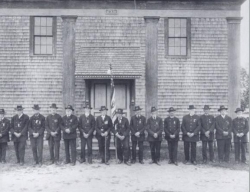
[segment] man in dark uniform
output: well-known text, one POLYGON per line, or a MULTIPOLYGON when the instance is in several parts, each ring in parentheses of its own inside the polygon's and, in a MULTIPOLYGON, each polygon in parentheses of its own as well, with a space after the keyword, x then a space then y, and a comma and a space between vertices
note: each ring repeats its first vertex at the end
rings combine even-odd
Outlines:
POLYGON ((129 135, 130 131, 128 119, 127 118, 122 116, 123 114, 123 109, 118 108, 116 112, 117 116, 117 118, 114 123, 114 134, 116 137, 116 142, 117 152, 118 160, 119 158, 118 164, 120 164, 124 161, 125 164, 129 166, 131 165, 129 162, 129 135))
POLYGON ((182 122, 181 128, 183 133, 183 137, 182 139, 184 142, 184 147, 185 159, 184 164, 187 164, 190 158, 189 157, 190 145, 191 147, 191 163, 195 165, 197 164, 196 159, 196 149, 197 143, 199 140, 200 123, 199 116, 195 114, 195 109, 194 105, 189 105, 188 111, 189 109, 189 114, 184 116, 182 122))
POLYGON ((61 134, 61 130, 60 126, 62 122, 62 119, 60 115, 56 113, 57 109, 58 109, 56 105, 54 103, 50 106, 51 114, 47 116, 45 123, 45 127, 47 132, 46 139, 48 140, 50 155, 50 160, 51 160, 50 164, 52 164, 54 163, 58 165, 59 163, 59 156, 60 146, 61 134))
POLYGON ((140 106, 135 106, 134 112, 135 110, 135 115, 131 117, 130 126, 131 131, 132 149, 132 160, 131 162, 133 165, 136 161, 136 149, 137 143, 139 148, 138 154, 139 158, 139 162, 142 164, 144 164, 143 159, 143 142, 145 139, 145 134, 144 132, 146 128, 146 119, 145 117, 141 115, 141 110, 140 106))
POLYGON ((66 160, 65 164, 71 163, 72 166, 74 166, 76 162, 76 139, 77 137, 76 130, 78 126, 78 120, 76 116, 72 114, 74 110, 72 106, 70 105, 69 105, 64 109, 66 110, 66 114, 62 119, 61 128, 63 132, 63 137, 65 146, 65 150, 66 160), (71 154, 71 160, 73 161, 70 161, 70 152, 71 154))
POLYGON ((0 109, 0 162, 5 163, 6 163, 6 153, 7 143, 9 140, 10 121, 6 118, 4 117, 5 113, 5 110, 4 109, 0 109))
POLYGON ((223 162, 221 161, 229 162, 230 151, 231 141, 232 125, 232 121, 231 117, 227 116, 226 113, 227 108, 224 106, 222 104, 218 110, 220 113, 220 115, 216 117, 216 136, 218 149, 218 153, 219 163, 223 162))
POLYGON ((95 119, 93 115, 91 115, 90 111, 92 108, 88 105, 87 104, 84 108, 84 114, 80 116, 79 121, 79 127, 81 142, 81 158, 80 163, 82 163, 86 161, 85 156, 85 148, 87 144, 88 159, 88 163, 91 164, 92 164, 92 145, 93 133, 95 129, 95 119))
POLYGON ((214 116, 213 116, 209 114, 210 110, 210 109, 209 105, 205 105, 203 111, 204 109, 204 114, 200 116, 200 121, 201 129, 200 136, 202 143, 202 149, 203 163, 207 163, 207 144, 209 147, 209 153, 210 161, 213 162, 214 162, 214 150, 213 146, 214 136, 215 120, 214 116))
POLYGON ((101 163, 105 163, 105 164, 109 165, 110 155, 110 140, 111 136, 110 132, 112 128, 113 124, 111 118, 107 115, 106 114, 108 109, 104 106, 101 106, 100 110, 99 110, 101 113, 101 115, 96 118, 96 127, 95 125, 96 131, 96 136, 98 141, 99 151, 101 158, 101 163))
POLYGON ((17 160, 17 163, 20 163, 21 167, 24 163, 25 150, 26 142, 26 141, 28 137, 28 131, 29 117, 25 114, 23 114, 23 110, 24 108, 20 105, 18 105, 15 109, 17 113, 16 115, 12 117, 11 122, 11 128, 10 130, 12 134, 12 141, 14 142, 14 146, 17 160))
POLYGON ((177 153, 179 137, 180 127, 180 122, 178 118, 174 116, 176 115, 174 113, 176 110, 172 107, 170 107, 168 111, 169 113, 169 117, 165 118, 164 123, 165 139, 166 139, 168 143, 169 157, 169 161, 168 163, 170 164, 175 163, 173 164, 178 165, 177 158, 177 153))
POLYGON ((160 165, 159 160, 160 162, 160 153, 162 138, 163 127, 163 123, 161 118, 157 116, 157 111, 156 107, 151 107, 151 117, 147 120, 147 124, 148 140, 150 144, 151 154, 152 162, 151 160, 150 164, 155 163, 158 165, 160 165))
POLYGON ((233 127, 234 138, 235 154, 235 159, 236 163, 239 163, 240 161, 240 152, 241 154, 241 161, 242 163, 247 164, 246 161, 246 150, 248 139, 247 133, 249 132, 249 125, 247 119, 246 119, 243 117, 242 116, 243 109, 239 108, 237 108, 235 112, 237 115, 238 116, 234 119, 232 123, 233 127))
POLYGON ((43 149, 43 145, 45 126, 45 118, 44 116, 40 114, 40 109, 39 105, 35 105, 31 108, 33 108, 34 114, 30 119, 29 124, 29 132, 30 140, 33 154, 34 162, 35 160, 34 165, 39 164, 41 167, 42 163, 43 149))

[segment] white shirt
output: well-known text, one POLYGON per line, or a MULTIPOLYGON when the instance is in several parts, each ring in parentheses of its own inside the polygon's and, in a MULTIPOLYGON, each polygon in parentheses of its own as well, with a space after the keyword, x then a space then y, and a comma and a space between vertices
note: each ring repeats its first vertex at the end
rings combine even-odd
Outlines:
POLYGON ((225 116, 226 115, 221 115, 224 120, 225 116))
POLYGON ((104 121, 105 117, 106 116, 101 116, 104 121))

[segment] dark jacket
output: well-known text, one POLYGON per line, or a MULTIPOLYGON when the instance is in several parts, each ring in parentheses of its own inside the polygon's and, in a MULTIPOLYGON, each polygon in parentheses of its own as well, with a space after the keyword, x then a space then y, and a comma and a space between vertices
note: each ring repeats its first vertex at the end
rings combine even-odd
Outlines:
POLYGON ((180 122, 178 118, 176 117, 172 117, 174 118, 167 117, 164 121, 164 125, 165 139, 169 141, 178 141, 179 139, 180 126, 180 122), (171 138, 170 135, 175 135, 175 138, 171 138))
POLYGON ((32 115, 34 116, 30 117, 29 124, 29 134, 30 138, 34 138, 33 135, 33 133, 39 133, 39 136, 36 138, 44 137, 45 125, 45 117, 43 115, 39 114, 37 115, 32 115))
POLYGON ((131 135, 131 140, 134 141, 144 141, 145 139, 145 135, 144 131, 145 131, 147 125, 146 123, 146 119, 145 117, 141 115, 138 117, 135 115, 131 117, 130 125, 131 135), (140 137, 136 137, 135 134, 136 132, 140 132, 140 137))
POLYGON ((147 121, 147 127, 148 137, 148 141, 162 141, 163 124, 162 119, 160 117, 156 117, 156 119, 153 119, 151 116, 147 121), (158 137, 156 138, 153 137, 154 133, 157 133, 158 135, 158 137))
POLYGON ((6 118, 2 118, 4 119, 0 120, 0 132, 2 135, 2 137, 0 137, 0 143, 5 143, 9 141, 9 135, 10 125, 10 121, 6 118))
POLYGON ((78 128, 80 132, 80 137, 83 137, 83 133, 88 134, 89 134, 89 137, 93 137, 93 133, 95 129, 95 119, 93 115, 89 114, 89 115, 87 118, 84 113, 83 115, 80 116, 79 120, 79 124, 78 128))
POLYGON ((110 134, 111 129, 112 131, 113 124, 111 118, 109 116, 105 115, 105 117, 103 121, 102 116, 98 116, 96 119, 95 130, 96 128, 96 136, 97 138, 102 137, 101 134, 102 133, 106 132, 107 130, 109 136, 110 134))
POLYGON ((195 142, 199 141, 200 122, 200 119, 198 115, 189 116, 191 115, 189 113, 187 116, 186 114, 183 118, 181 127, 183 134, 182 140, 184 141, 191 142, 195 142), (193 137, 189 137, 187 134, 188 132, 190 133, 194 133, 194 135, 193 137))
POLYGON ((121 136, 123 136, 128 137, 130 132, 130 128, 128 119, 126 117, 122 117, 120 121, 119 122, 118 118, 115 120, 114 125, 113 132, 115 136, 116 134, 117 133, 121 136))
POLYGON ((249 126, 248 122, 246 118, 242 117, 243 118, 235 118, 232 123, 234 136, 234 142, 248 142, 248 137, 247 133, 249 132, 249 126), (245 135, 241 137, 239 137, 237 135, 237 133, 242 133, 245 135))
POLYGON ((60 115, 58 114, 51 115, 53 114, 51 114, 47 116, 45 123, 45 127, 47 132, 46 138, 48 141, 48 139, 53 136, 51 136, 51 132, 57 132, 56 136, 54 137, 56 141, 60 141, 61 139, 61 126, 60 128, 62 121, 62 119, 60 115))
POLYGON ((65 115, 62 119, 61 128, 61 129, 63 133, 63 139, 76 139, 77 137, 76 128, 77 130, 78 124, 78 120, 76 116, 71 114, 69 117, 65 115), (66 129, 69 129, 70 131, 70 133, 68 133, 67 134, 66 129))
POLYGON ((231 137, 232 129, 232 121, 231 117, 230 117, 226 115, 224 119, 221 115, 220 115, 216 117, 216 139, 231 139, 232 135, 231 137), (226 136, 223 135, 223 131, 228 132, 228 135, 226 136))
POLYGON ((214 139, 215 120, 214 116, 210 115, 205 115, 205 114, 200 116, 200 124, 201 128, 200 133, 200 137, 202 141, 213 141, 214 139), (206 137, 205 132, 207 132, 207 131, 211 132, 209 133, 209 137, 206 137))
POLYGON ((28 131, 29 117, 25 114, 23 114, 20 119, 18 115, 13 116, 11 120, 11 126, 10 130, 12 134, 12 141, 17 142, 23 141, 22 142, 27 140, 28 136, 28 131), (21 133, 21 136, 19 138, 14 135, 14 132, 19 133, 21 133))

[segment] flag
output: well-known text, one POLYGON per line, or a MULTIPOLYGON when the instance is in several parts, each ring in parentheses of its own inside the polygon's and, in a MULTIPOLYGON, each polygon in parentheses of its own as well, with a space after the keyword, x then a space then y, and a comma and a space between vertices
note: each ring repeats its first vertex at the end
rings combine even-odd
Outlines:
POLYGON ((116 111, 115 96, 115 89, 113 77, 112 72, 112 68, 110 64, 110 69, 108 70, 108 74, 112 75, 111 76, 111 118, 113 122, 113 124, 116 118, 116 111))

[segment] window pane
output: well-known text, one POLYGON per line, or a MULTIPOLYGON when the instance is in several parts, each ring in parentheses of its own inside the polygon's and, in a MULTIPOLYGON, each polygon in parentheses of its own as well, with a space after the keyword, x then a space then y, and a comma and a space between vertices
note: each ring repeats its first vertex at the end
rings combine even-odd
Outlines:
POLYGON ((175 47, 175 55, 180 55, 180 47, 175 47))
POLYGON ((175 33, 173 32, 175 32, 174 28, 169 28, 169 37, 174 37, 175 33))
POLYGON ((41 48, 41 54, 46 54, 46 45, 42 45, 41 48))
POLYGON ((47 20, 47 26, 48 26, 52 27, 52 23, 53 19, 50 17, 48 17, 47 20))
POLYGON ((34 44, 36 45, 40 45, 41 44, 40 40, 41 41, 40 37, 35 37, 35 41, 34 44))
POLYGON ((169 28, 174 27, 174 19, 169 19, 168 21, 169 23, 169 27, 171 27, 169 28))
POLYGON ((40 54, 40 45, 36 45, 35 48, 34 53, 36 54, 40 54))
POLYGON ((35 17, 35 26, 40 26, 40 17, 35 17))
POLYGON ((186 28, 181 28, 181 37, 186 37, 186 28))
POLYGON ((47 37, 41 37, 41 43, 42 45, 46 45, 46 41, 47 43, 46 38, 47 37))
POLYGON ((47 27, 47 35, 52 35, 52 27, 47 27))
POLYGON ((46 17, 41 17, 41 26, 46 26, 46 17))
POLYGON ((175 45, 174 38, 169 38, 169 45, 170 47, 174 47, 175 45))
POLYGON ((48 45, 52 45, 52 37, 47 37, 47 41, 46 44, 48 45))
POLYGON ((180 19, 175 19, 175 28, 178 27, 180 27, 181 23, 180 24, 180 19))
POLYGON ((47 54, 52 54, 52 46, 47 46, 47 54))
POLYGON ((169 55, 174 55, 174 49, 176 48, 172 47, 169 47, 169 55))
POLYGON ((35 27, 34 35, 40 35, 40 27, 35 27))
POLYGON ((181 38, 181 46, 185 46, 186 48, 186 38, 181 38))
POLYGON ((175 37, 180 37, 180 28, 175 28, 175 37))
POLYGON ((182 28, 186 28, 186 24, 187 20, 185 19, 181 19, 181 26, 182 28))
POLYGON ((41 35, 46 35, 46 27, 41 27, 41 35))
POLYGON ((181 47, 181 55, 186 55, 186 47, 181 47))
POLYGON ((181 44, 180 38, 175 38, 175 46, 180 46, 181 44))

